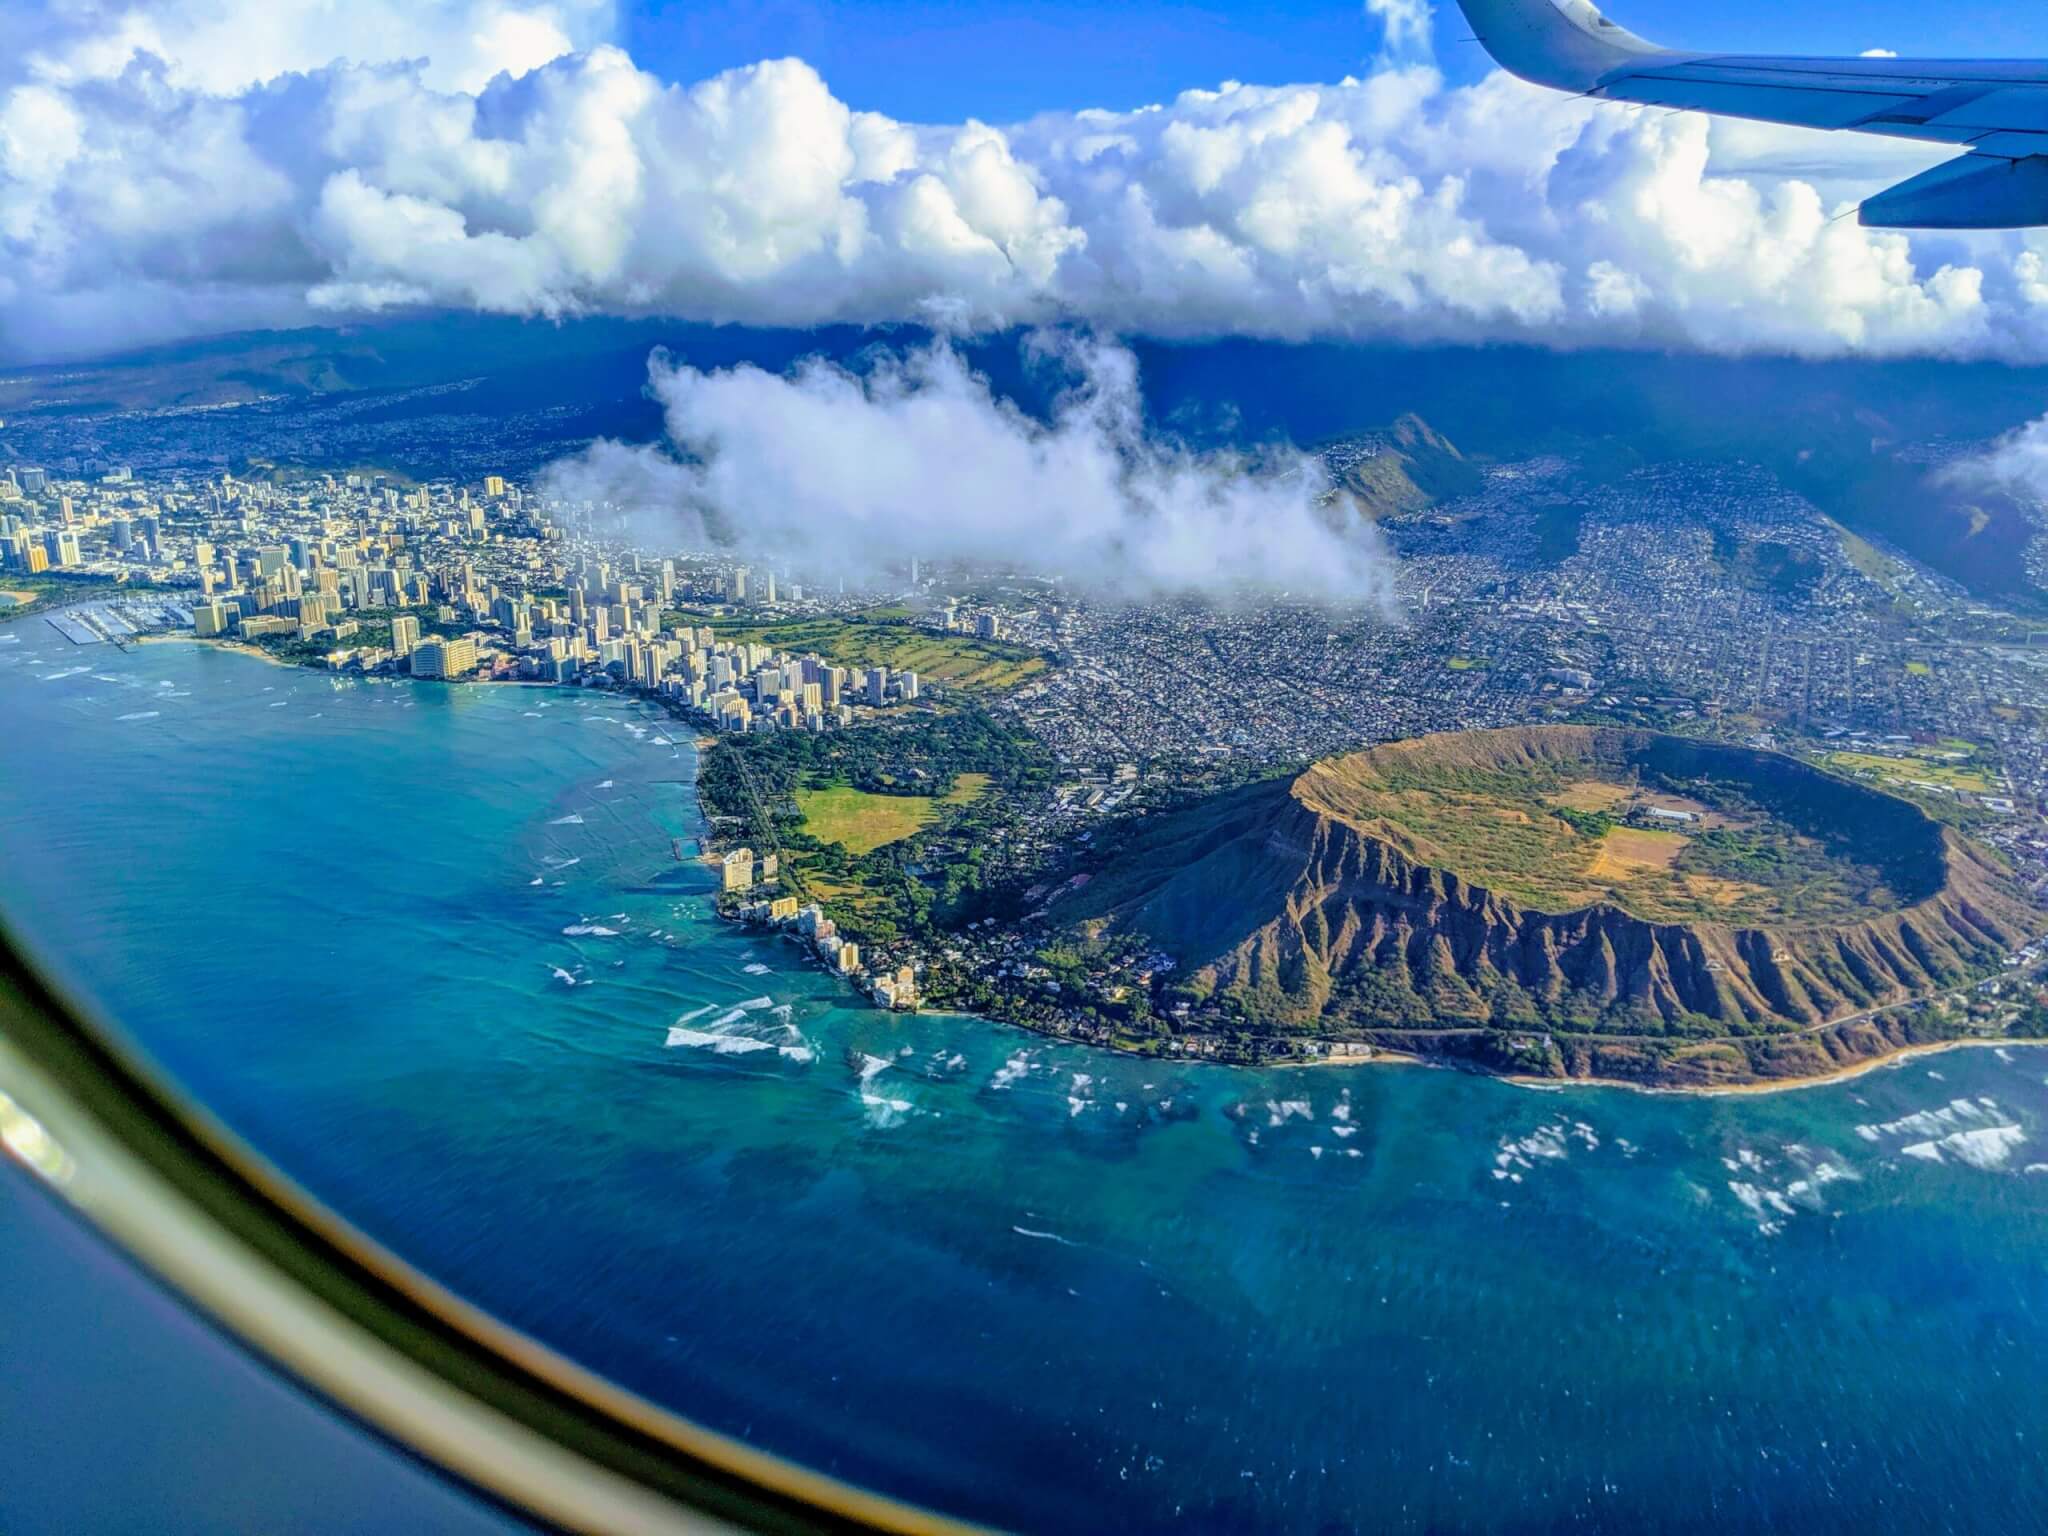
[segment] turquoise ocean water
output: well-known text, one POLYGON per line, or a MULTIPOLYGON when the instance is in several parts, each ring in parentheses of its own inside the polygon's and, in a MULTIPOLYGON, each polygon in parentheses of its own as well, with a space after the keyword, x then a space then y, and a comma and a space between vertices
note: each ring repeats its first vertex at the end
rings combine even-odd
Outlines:
POLYGON ((424 1269, 569 1355, 718 1428, 878 1488, 970 1517, 1045 1530, 2010 1532, 2048 1529, 2048 1051, 1955 1051, 1798 1094, 1713 1100, 1525 1089, 1444 1071, 1383 1067, 1249 1071, 1156 1065, 1069 1048, 974 1020, 871 1012, 781 942, 716 923, 706 871, 669 853, 697 825, 688 735, 643 706, 566 691, 339 681, 183 644, 77 649, 35 618, 0 625, 0 911, 181 1084, 311 1192, 424 1269))

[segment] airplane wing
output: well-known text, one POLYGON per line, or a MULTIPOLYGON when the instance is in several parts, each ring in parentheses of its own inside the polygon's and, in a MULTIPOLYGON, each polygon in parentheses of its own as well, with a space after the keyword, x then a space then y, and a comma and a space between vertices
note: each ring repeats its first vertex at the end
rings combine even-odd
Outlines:
POLYGON ((1499 64, 1525 80, 1592 98, 1693 110, 1814 128, 1861 131, 1964 147, 1968 152, 1867 200, 1859 210, 1862 225, 1883 228, 2014 228, 2048 224, 2048 61, 1909 60, 1892 58, 1807 58, 1703 54, 1664 49, 1616 25, 1586 0, 1458 0, 1476 35, 1499 64))

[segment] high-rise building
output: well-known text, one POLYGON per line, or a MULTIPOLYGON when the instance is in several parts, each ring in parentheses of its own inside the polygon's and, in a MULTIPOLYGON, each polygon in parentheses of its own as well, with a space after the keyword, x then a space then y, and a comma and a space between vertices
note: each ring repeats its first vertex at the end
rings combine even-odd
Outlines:
POLYGON ((395 656, 408 657, 417 645, 420 637, 420 626, 417 617, 410 615, 396 615, 391 621, 391 648, 395 656))
POLYGON ((900 697, 906 701, 913 701, 919 698, 920 686, 918 674, 913 671, 903 671, 898 674, 897 679, 900 697))
POLYGON ((502 499, 506 493, 506 482, 502 476, 494 475, 488 475, 483 478, 483 487, 486 497, 493 499, 502 499))
POLYGON ((872 706, 881 706, 886 701, 889 679, 888 667, 875 667, 868 670, 866 676, 866 695, 868 704, 872 706))
POLYGON ((195 634, 200 637, 217 637, 226 633, 228 628, 228 607, 218 600, 199 604, 193 610, 195 634))
POLYGON ((722 889, 731 892, 744 891, 751 888, 755 879, 755 858, 751 849, 743 847, 727 853, 721 861, 722 889))
POLYGON ((411 651, 411 666, 414 677, 445 680, 463 677, 475 669, 477 662, 476 642, 467 638, 438 638, 419 641, 411 651))
POLYGON ((743 603, 747 601, 749 572, 747 567, 741 566, 735 569, 731 578, 731 594, 734 602, 743 603))
POLYGON ((47 472, 41 467, 22 467, 18 472, 18 483, 21 490, 28 495, 37 495, 46 490, 48 483, 47 472))
POLYGON ((77 531, 67 528, 47 530, 45 537, 45 550, 50 566, 58 568, 72 567, 82 564, 77 531))

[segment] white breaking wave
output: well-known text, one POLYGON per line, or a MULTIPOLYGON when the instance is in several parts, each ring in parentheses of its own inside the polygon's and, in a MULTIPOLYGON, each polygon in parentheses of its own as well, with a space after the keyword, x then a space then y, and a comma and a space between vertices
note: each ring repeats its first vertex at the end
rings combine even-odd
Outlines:
POLYGON ((155 709, 124 714, 117 717, 118 721, 122 722, 141 721, 159 718, 161 713, 155 709))
POLYGON ((1985 1172, 2005 1168, 2015 1150, 2029 1139, 2023 1128, 2004 1119, 1996 1100, 1981 1096, 1977 1099, 1957 1098, 1940 1107, 1913 1113, 1892 1121, 1857 1126, 1857 1134, 1871 1143, 1910 1135, 1919 1139, 1899 1147, 1900 1154, 1922 1162, 1943 1163, 1952 1160, 1985 1172))
POLYGON ((1944 1154, 1978 1170, 1990 1171, 2005 1167, 2015 1150, 2027 1140, 2025 1132, 2016 1125, 2002 1124, 1953 1133, 1936 1141, 1920 1143, 1900 1148, 1904 1154, 1934 1162, 1944 1161, 1944 1154))
POLYGON ((583 825, 583 817, 576 813, 571 813, 553 820, 549 825, 583 825))
POLYGON ((772 1023, 758 1018, 760 1008, 770 1000, 753 999, 736 1006, 708 1003, 680 1016, 668 1030, 664 1047, 702 1049, 721 1055, 741 1055, 773 1050, 786 1060, 805 1064, 814 1059, 814 1051, 791 1020, 788 1007, 775 1009, 772 1023), (719 1016, 697 1027, 691 1027, 716 1010, 719 1016))
POLYGON ((669 1027, 665 1044, 670 1047, 708 1048, 718 1054, 743 1054, 773 1048, 773 1043, 747 1036, 698 1031, 678 1025, 669 1027))
POLYGON ((578 923, 564 927, 561 931, 565 936, 589 936, 606 937, 617 936, 619 931, 602 925, 578 923))
POLYGON ((568 986, 573 987, 578 984, 576 977, 565 969, 559 966, 551 967, 553 976, 568 986))
POLYGON ((1078 1246, 1073 1241, 1053 1232, 1030 1229, 1014 1223, 1011 1230, 1018 1235, 1035 1240, 1049 1241, 1065 1246, 1078 1246))
MULTIPOLYGON (((1571 1143, 1577 1142, 1588 1150, 1597 1150, 1601 1139, 1589 1124, 1559 1116, 1555 1120, 1521 1137, 1508 1137, 1498 1141, 1491 1171, 1493 1179, 1520 1183, 1524 1172, 1530 1171, 1542 1162, 1562 1161, 1569 1156, 1571 1143)), ((1350 1135, 1356 1128, 1350 1126, 1333 1127, 1339 1136, 1350 1135)), ((1361 1155, 1354 1149, 1347 1149, 1347 1155, 1361 1155)))
POLYGON ((881 1074, 891 1069, 892 1063, 887 1059, 862 1053, 857 1074, 859 1095, 871 1127, 881 1129, 899 1124, 915 1107, 910 1100, 891 1096, 878 1090, 874 1085, 881 1074))
POLYGON ((1017 1051, 992 1076, 988 1085, 992 1090, 1007 1091, 1014 1083, 1027 1075, 1031 1069, 1027 1052, 1017 1051))
POLYGON ((744 973, 750 975, 761 975, 770 973, 771 967, 763 963, 755 962, 743 967, 744 973))

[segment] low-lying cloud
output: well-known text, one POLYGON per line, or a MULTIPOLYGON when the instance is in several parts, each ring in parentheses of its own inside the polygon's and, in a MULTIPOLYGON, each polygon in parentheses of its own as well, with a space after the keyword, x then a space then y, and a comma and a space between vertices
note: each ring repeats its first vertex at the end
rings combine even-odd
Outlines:
POLYGON ((1374 0, 1360 20, 1361 54, 1381 32, 1386 49, 1365 76, 1318 84, 1216 86, 1137 110, 1057 112, 1016 124, 910 124, 850 107, 801 59, 771 60, 691 83, 661 79, 605 40, 617 32, 604 0, 379 0, 350 8, 285 0, 166 0, 146 6, 46 2, 10 8, 10 48, 0 59, 0 359, 52 358, 205 330, 346 318, 401 306, 443 306, 522 315, 630 314, 767 325, 912 321, 961 331, 1074 322, 1115 334, 1647 345, 1816 355, 1924 353, 2048 357, 2048 286, 2040 234, 1914 235, 1865 230, 1840 215, 1857 199, 1943 157, 1940 148, 1635 110, 1542 92, 1498 73, 1456 89, 1429 63, 1427 3, 1374 0))
POLYGON ((1060 578, 1085 591, 1131 596, 1280 594, 1390 608, 1388 555, 1376 530, 1345 497, 1333 497, 1320 460, 1292 450, 1257 456, 1196 449, 1147 430, 1133 354, 1099 338, 1039 335, 1026 343, 1032 366, 1056 372, 1063 385, 1044 421, 1000 397, 949 342, 879 356, 859 374, 820 358, 779 376, 749 365, 704 372, 657 353, 650 365, 651 388, 664 407, 668 443, 658 448, 603 441, 546 473, 542 492, 572 502, 607 506, 672 544, 727 547, 813 579, 878 580, 916 559, 1002 565, 1060 578))
POLYGON ((1998 491, 2030 501, 2048 503, 2048 417, 2043 417, 2005 434, 1983 450, 1947 465, 1933 479, 1943 488, 1964 493, 1998 491))

